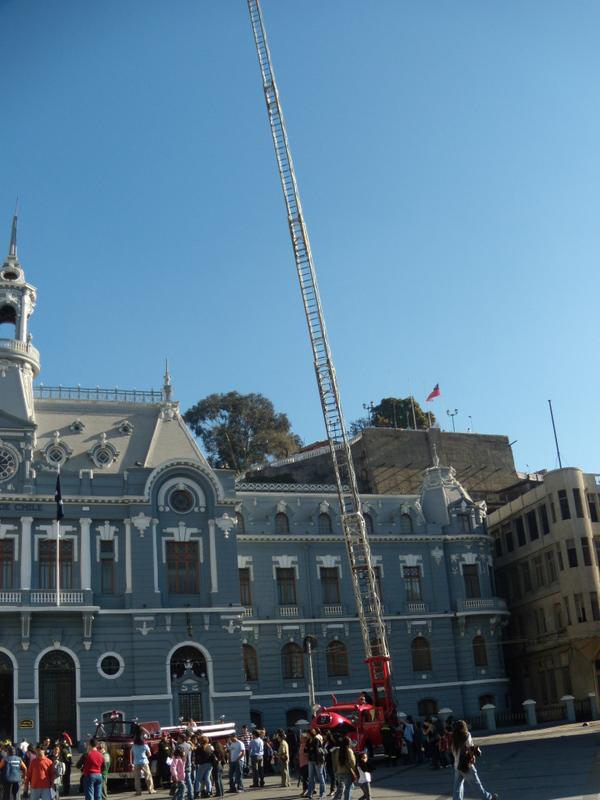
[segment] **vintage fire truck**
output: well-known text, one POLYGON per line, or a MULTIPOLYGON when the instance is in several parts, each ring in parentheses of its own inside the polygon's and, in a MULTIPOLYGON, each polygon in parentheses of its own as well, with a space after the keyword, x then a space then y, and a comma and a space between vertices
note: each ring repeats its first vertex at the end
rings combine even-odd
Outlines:
POLYGON ((137 734, 141 732, 151 751, 151 767, 153 772, 160 739, 165 731, 175 738, 179 732, 185 732, 208 736, 213 741, 224 741, 235 732, 235 723, 221 721, 213 723, 180 720, 180 725, 162 727, 158 721, 142 722, 138 720, 126 720, 123 712, 118 710, 102 713, 101 720, 97 722, 95 738, 106 743, 110 759, 108 778, 110 782, 133 780, 132 745, 137 734))

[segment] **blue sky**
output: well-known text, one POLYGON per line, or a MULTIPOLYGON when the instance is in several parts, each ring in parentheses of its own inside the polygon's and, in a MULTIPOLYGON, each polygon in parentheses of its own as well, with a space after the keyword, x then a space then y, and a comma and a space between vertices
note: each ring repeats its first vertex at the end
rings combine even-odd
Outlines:
MULTIPOLYGON (((466 430, 471 418, 475 431, 509 435, 519 469, 553 468, 557 465, 546 400, 553 398, 564 464, 600 472, 598 334, 600 220, 600 6, 597 2, 430 0, 263 0, 263 7, 320 283, 347 420, 363 415, 362 403, 412 391, 420 401, 440 382, 442 427, 452 427, 444 410, 458 408, 457 430, 466 430)), ((4 224, 6 243, 16 194, 20 197, 20 258, 39 295, 31 330, 43 358, 41 379, 47 385, 159 387, 165 355, 170 359, 176 395, 185 408, 212 391, 262 392, 287 414, 304 441, 323 438, 323 426, 245 0, 37 0, 0 0, 2 124, 0 128, 0 230, 4 224)))

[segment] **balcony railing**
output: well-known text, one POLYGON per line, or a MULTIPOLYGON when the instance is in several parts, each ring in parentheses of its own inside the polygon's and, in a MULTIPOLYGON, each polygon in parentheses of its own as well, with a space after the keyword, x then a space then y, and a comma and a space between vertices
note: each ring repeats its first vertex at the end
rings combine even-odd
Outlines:
MULTIPOLYGON (((56 591, 32 591, 30 598, 32 604, 39 604, 56 605, 56 591)), ((84 600, 84 593, 80 591, 60 591, 60 603, 66 605, 83 604, 84 600)))
POLYGON ((457 599, 457 608, 459 611, 500 610, 506 610, 506 602, 501 598, 493 597, 491 598, 461 598, 457 599))
POLYGON ((36 364, 39 369, 40 359, 39 351, 30 344, 18 340, 8 339, 0 339, 0 350, 9 351, 25 357, 30 361, 36 364))
POLYGON ((0 604, 5 605, 13 605, 21 603, 21 592, 15 591, 2 591, 0 594, 0 604))
POLYGON ((323 606, 323 616, 338 616, 343 614, 343 606, 340 604, 329 604, 323 606))
POLYGON ((279 617, 299 617, 299 610, 298 606, 290 605, 283 605, 279 607, 279 617))
POLYGON ((427 606, 425 602, 416 601, 407 602, 407 612, 410 614, 421 614, 427 612, 427 606))
POLYGON ((154 390, 120 389, 116 387, 112 389, 72 387, 52 387, 41 384, 34 387, 34 398, 39 399, 51 399, 84 400, 117 402, 138 403, 160 403, 162 399, 162 391, 154 390))
POLYGON ((254 613, 254 609, 250 606, 246 606, 243 611, 242 614, 243 617, 253 617, 254 613))

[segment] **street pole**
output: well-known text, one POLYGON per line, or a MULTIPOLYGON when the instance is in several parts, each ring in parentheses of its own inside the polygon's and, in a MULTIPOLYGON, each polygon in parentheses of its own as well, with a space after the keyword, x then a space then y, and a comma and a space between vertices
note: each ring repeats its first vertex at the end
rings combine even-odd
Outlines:
POLYGON ((307 656, 308 674, 308 687, 309 703, 312 714, 315 704, 316 706, 316 699, 314 678, 312 654, 312 646, 311 637, 307 636, 304 641, 304 648, 307 656))
POLYGON ((455 416, 459 413, 457 408, 456 410, 456 407, 453 412, 449 410, 447 410, 447 415, 450 416, 452 420, 453 432, 455 432, 455 419, 454 421, 455 416))

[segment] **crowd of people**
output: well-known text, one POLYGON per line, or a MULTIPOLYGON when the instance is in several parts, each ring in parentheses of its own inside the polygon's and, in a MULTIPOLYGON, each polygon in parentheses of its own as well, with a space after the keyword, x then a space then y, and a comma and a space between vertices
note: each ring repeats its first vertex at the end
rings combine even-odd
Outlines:
MULTIPOLYGON (((146 791, 152 795, 159 789, 166 790, 174 800, 195 800, 242 792, 249 785, 254 788, 265 787, 265 775, 279 774, 281 787, 290 787, 293 775, 301 798, 350 800, 355 786, 361 790, 360 800, 371 800, 371 775, 375 766, 368 752, 353 752, 351 738, 330 731, 323 734, 314 728, 299 732, 296 728, 278 729, 272 737, 263 730, 243 725, 239 735, 231 735, 226 742, 214 741, 191 730, 164 731, 156 747, 150 748, 143 727, 136 731, 131 750, 135 794, 141 795, 144 780, 146 791), (228 787, 225 791, 224 773, 227 768, 228 787)), ((428 719, 422 723, 407 716, 398 726, 386 725, 382 728, 382 742, 386 758, 382 764, 421 764, 428 761, 434 769, 454 767, 453 800, 463 800, 465 783, 473 783, 484 799, 498 800, 481 785, 475 764, 479 752, 472 742, 466 723, 428 719)), ((35 746, 24 740, 16 746, 8 740, 0 744, 0 800, 20 800, 21 789, 30 800, 55 800, 71 794, 72 741, 66 732, 54 742, 47 738, 35 746)), ((87 800, 107 800, 110 757, 105 742, 91 738, 75 764, 81 775, 79 790, 87 800)))

